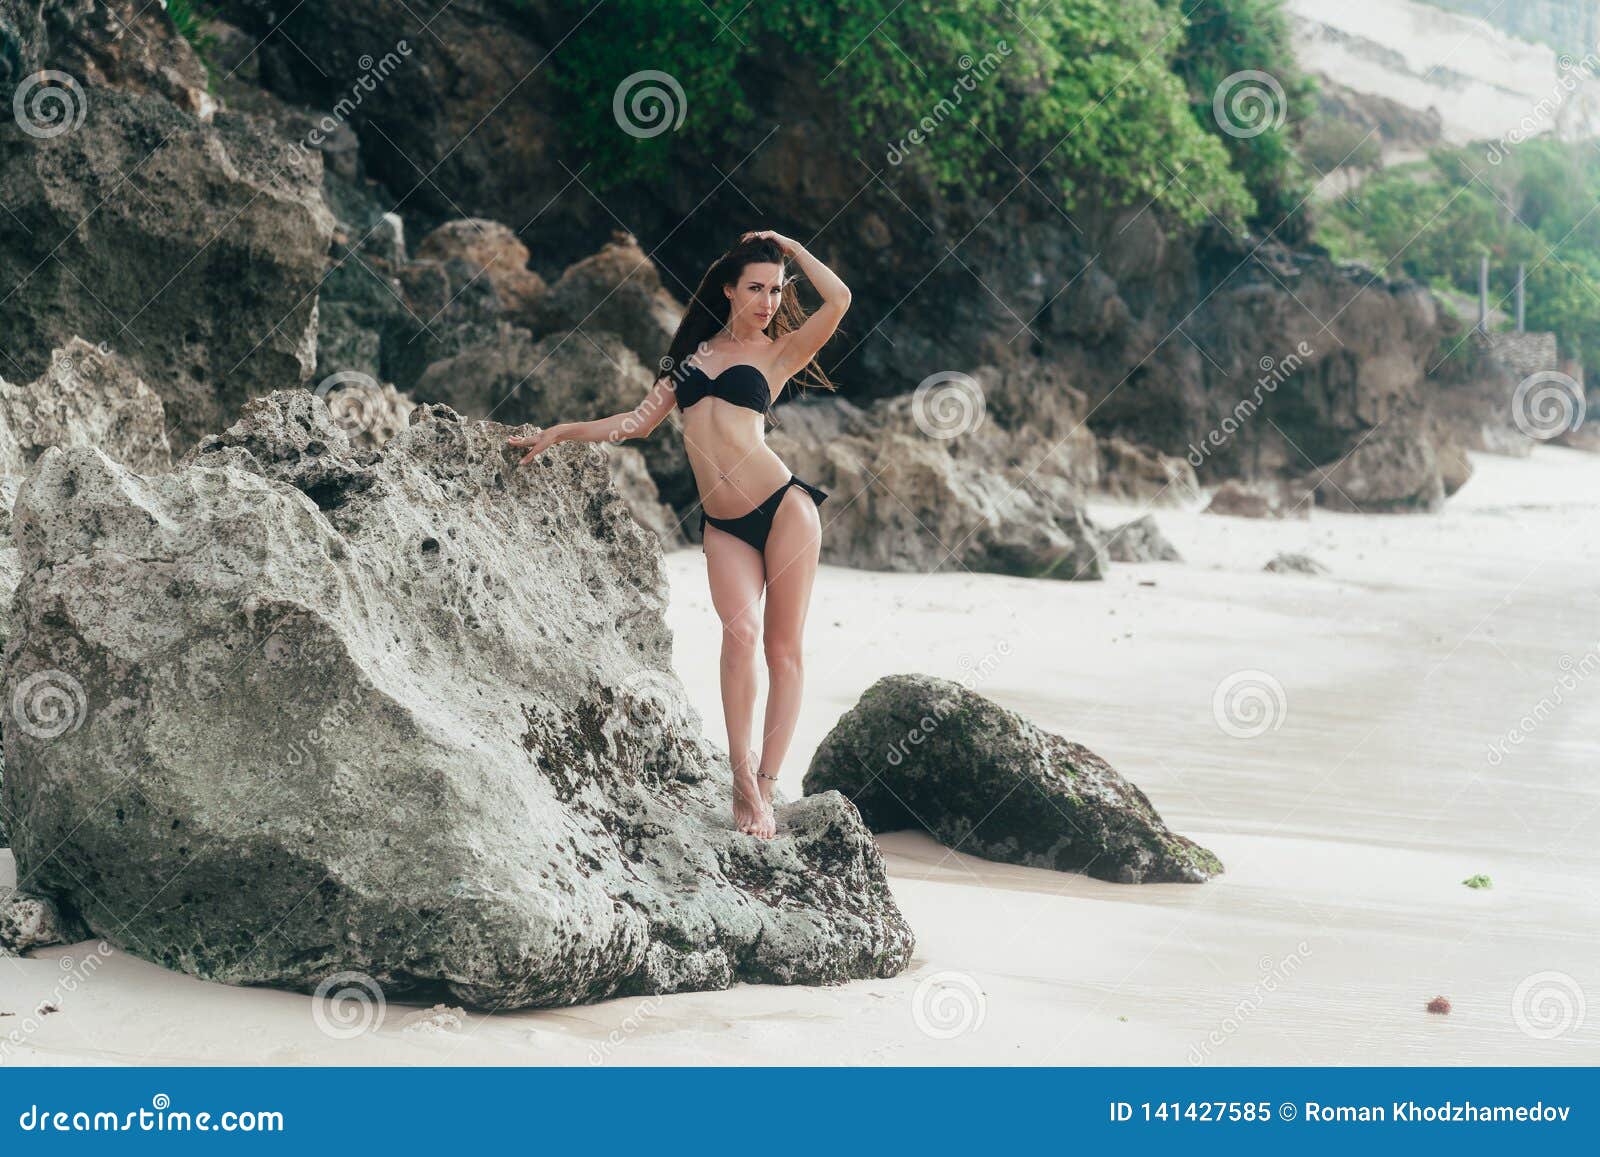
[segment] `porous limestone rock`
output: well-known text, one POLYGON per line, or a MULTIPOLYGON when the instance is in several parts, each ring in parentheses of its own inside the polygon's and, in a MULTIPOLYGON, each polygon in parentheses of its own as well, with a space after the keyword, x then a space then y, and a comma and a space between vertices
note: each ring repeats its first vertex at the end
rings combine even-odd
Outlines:
POLYGON ((331 375, 318 385, 316 392, 324 400, 335 423, 343 430, 353 447, 367 449, 380 447, 409 426, 409 417, 417 402, 388 383, 381 383, 360 371, 342 371, 331 375))
MULTIPOLYGON (((49 446, 97 446, 114 459, 144 471, 167 470, 171 463, 162 404, 123 358, 112 351, 74 337, 52 353, 43 373, 30 383, 14 385, 0 376, 0 651, 9 637, 9 607, 21 574, 21 561, 11 535, 11 510, 22 476, 49 446)), ((9 816, 0 804, 0 848, 9 844, 9 816)), ((7 722, 6 713, 0 710, 0 732, 7 722)), ((0 783, 5 767, 0 759, 0 783)))
POLYGON ((13 514, 24 566, 2 690, 9 703, 54 702, 57 711, 6 732, 6 802, 18 815, 15 860, 30 886, 130 953, 213 980, 310 989, 344 971, 365 975, 390 994, 488 1008, 573 1004, 621 994, 723 988, 736 981, 816 984, 897 974, 909 961, 914 938, 890 895, 881 858, 856 809, 837 792, 778 803, 779 837, 763 842, 732 826, 727 758, 702 738, 702 722, 672 672, 661 551, 627 512, 597 447, 559 445, 520 470, 505 427, 424 405, 381 451, 355 451, 314 393, 285 390, 247 404, 235 426, 196 445, 170 473, 142 477, 93 448, 46 451, 19 493, 13 514))
POLYGON ((7 887, 0 888, 0 957, 19 956, 37 948, 72 942, 83 938, 85 931, 76 921, 64 917, 49 900, 7 887))
POLYGON ((172 464, 162 400, 146 385, 126 359, 106 347, 97 347, 75 336, 52 352, 42 374, 30 383, 14 385, 0 375, 0 475, 23 475, 47 446, 98 446, 113 458, 141 472, 164 470, 172 464))

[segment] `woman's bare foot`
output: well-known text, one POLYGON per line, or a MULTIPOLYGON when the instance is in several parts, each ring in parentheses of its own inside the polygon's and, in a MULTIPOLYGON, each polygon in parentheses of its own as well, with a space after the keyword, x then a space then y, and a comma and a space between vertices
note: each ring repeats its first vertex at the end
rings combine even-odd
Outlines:
POLYGON ((757 769, 757 781, 762 797, 770 806, 776 785, 776 777, 769 778, 761 772, 759 762, 753 749, 750 755, 751 765, 757 769))
POLYGON ((755 772, 754 752, 750 751, 744 760, 733 765, 733 807, 736 826, 740 832, 770 839, 775 833, 775 820, 767 795, 763 792, 755 772))
POLYGON ((749 754, 749 765, 757 770, 757 784, 771 824, 769 835, 776 835, 776 824, 775 811, 772 805, 772 799, 776 785, 776 779, 767 777, 761 773, 759 761, 753 748, 749 754))

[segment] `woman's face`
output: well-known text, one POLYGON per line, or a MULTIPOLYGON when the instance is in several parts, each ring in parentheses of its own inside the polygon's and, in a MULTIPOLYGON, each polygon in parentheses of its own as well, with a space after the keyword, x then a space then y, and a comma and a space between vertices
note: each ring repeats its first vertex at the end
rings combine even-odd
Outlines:
POLYGON ((780 263, 752 263, 745 266, 739 280, 724 289, 730 301, 730 327, 737 321, 746 321, 764 329, 775 314, 781 301, 783 268, 780 263))

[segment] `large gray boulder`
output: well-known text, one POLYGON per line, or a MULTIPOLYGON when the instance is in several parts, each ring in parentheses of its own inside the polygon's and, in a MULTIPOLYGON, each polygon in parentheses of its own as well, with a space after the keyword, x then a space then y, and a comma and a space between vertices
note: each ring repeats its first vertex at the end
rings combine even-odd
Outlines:
POLYGON ((1436 512, 1445 504, 1446 488, 1434 437, 1430 435, 1429 424, 1418 410, 1399 411, 1372 429, 1353 450, 1306 480, 1315 487, 1317 501, 1329 509, 1352 513, 1436 512))
POLYGON ((888 890, 882 859, 855 809, 836 792, 778 804, 779 837, 761 842, 733 828, 726 757, 702 739, 702 723, 672 672, 661 552, 623 507, 598 447, 564 444, 518 471, 504 425, 466 422, 445 407, 419 407, 409 428, 377 451, 355 451, 314 394, 289 390, 252 402, 227 433, 206 439, 167 474, 141 477, 92 448, 47 451, 19 493, 13 515, 24 564, 2 693, 26 712, 36 700, 67 708, 6 731, 6 803, 19 815, 14 852, 25 885, 128 952, 210 979, 308 989, 343 971, 362 972, 395 995, 413 991, 481 1008, 571 1004, 620 994, 722 988, 736 981, 816 984, 899 973, 914 941, 888 890))
MULTIPOLYGON (((0 651, 9 636, 9 608, 21 574, 21 560, 11 534, 11 509, 23 476, 49 446, 96 446, 116 460, 142 471, 161 471, 171 466, 163 405, 120 355, 75 337, 51 353, 43 373, 32 382, 13 384, 0 375, 0 651)), ((0 848, 9 844, 9 815, 0 801, 0 848)), ((0 710, 0 733, 4 730, 6 713, 0 710)), ((3 779, 3 763, 0 759, 0 783, 3 779)))
POLYGON ((314 368, 317 292, 327 259, 333 221, 320 193, 321 160, 288 147, 264 122, 219 111, 210 123, 182 111, 161 97, 84 84, 79 99, 81 122, 52 136, 35 136, 7 117, 0 129, 0 283, 8 291, 0 309, 0 342, 24 377, 43 372, 48 353, 76 336, 117 349, 166 404, 174 422, 173 443, 179 450, 227 424, 245 398, 306 382, 314 368))
POLYGON ((1076 872, 1120 883, 1202 882, 1224 870, 1216 855, 1168 828, 1143 793, 1087 748, 1047 731, 954 681, 919 675, 891 675, 877 680, 820 744, 802 783, 806 793, 844 792, 875 832, 919 828, 953 849, 992 860, 1076 872))

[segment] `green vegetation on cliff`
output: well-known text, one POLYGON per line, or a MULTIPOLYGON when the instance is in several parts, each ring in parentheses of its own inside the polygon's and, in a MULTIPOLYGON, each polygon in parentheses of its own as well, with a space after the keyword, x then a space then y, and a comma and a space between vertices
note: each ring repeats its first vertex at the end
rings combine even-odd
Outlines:
MULTIPOLYGON (((1294 72, 1278 0, 1077 0, 869 0, 842 6, 827 0, 716 0, 664 7, 655 0, 606 0, 586 6, 581 28, 552 59, 567 127, 593 164, 585 178, 599 188, 664 178, 689 157, 712 159, 727 173, 761 140, 764 126, 814 117, 839 139, 828 142, 859 157, 861 180, 902 164, 924 174, 945 195, 998 199, 1027 177, 1070 209, 1087 203, 1154 207, 1169 219, 1188 224, 1266 220, 1294 202, 1298 176, 1284 127, 1248 136, 1220 132, 1210 107, 1217 83, 1241 69, 1294 72), (815 105, 785 108, 781 101, 803 101, 815 89, 815 105), (663 116, 677 122, 677 128, 656 132, 663 116)), ((1291 101, 1304 91, 1300 81, 1284 85, 1291 101)))
POLYGON ((210 6, 198 0, 163 0, 163 6, 168 16, 179 33, 198 47, 203 40, 207 23, 211 20, 213 13, 209 10, 210 6))
POLYGON ((1476 295, 1481 256, 1491 261, 1491 304, 1510 310, 1516 265, 1527 265, 1526 320, 1529 329, 1556 332, 1566 353, 1579 355, 1587 365, 1600 364, 1600 215, 1593 210, 1600 199, 1600 154, 1588 143, 1568 144, 1540 137, 1511 148, 1499 164, 1491 164, 1485 148, 1438 149, 1428 162, 1387 170, 1369 177, 1356 192, 1322 211, 1321 241, 1338 257, 1365 261, 1390 276, 1402 275, 1476 295))
POLYGON ((1202 125, 1219 135, 1256 204, 1254 223, 1290 244, 1305 239, 1311 224, 1302 207, 1311 188, 1295 150, 1302 115, 1314 108, 1314 87, 1294 62, 1290 25, 1280 0, 1165 0, 1170 9, 1187 13, 1188 31, 1172 65, 1189 89, 1193 110, 1202 125), (1244 109, 1256 118, 1239 123, 1228 107, 1230 101, 1244 101, 1244 109), (1247 77, 1249 73, 1263 74, 1271 80, 1247 77), (1219 118, 1219 93, 1224 104, 1219 118))

